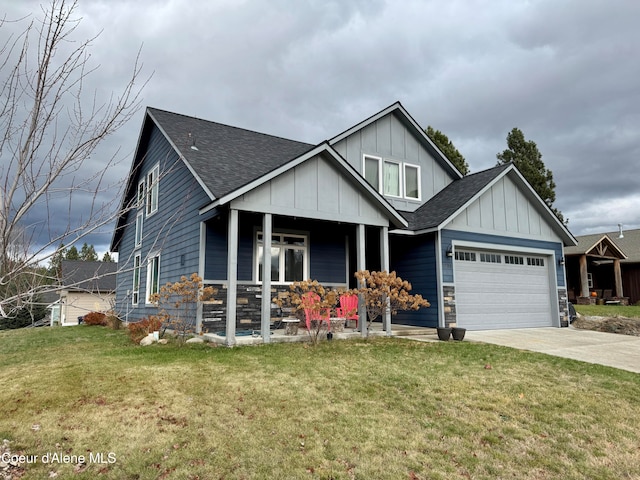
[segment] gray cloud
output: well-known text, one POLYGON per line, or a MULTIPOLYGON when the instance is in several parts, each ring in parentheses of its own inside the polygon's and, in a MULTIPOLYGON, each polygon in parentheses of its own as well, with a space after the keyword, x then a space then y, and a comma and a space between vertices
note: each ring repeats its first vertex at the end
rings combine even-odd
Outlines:
MULTIPOLYGON (((77 33, 82 39, 103 31, 92 47, 92 58, 100 67, 90 82, 103 96, 122 88, 140 44, 146 73, 155 72, 144 93, 144 104, 312 143, 327 139, 399 99, 420 124, 444 131, 466 157, 473 172, 495 165, 497 153, 506 148, 506 134, 515 126, 536 142, 557 183, 557 206, 570 220, 569 226, 574 234, 615 229, 618 222, 627 228, 640 227, 640 190, 637 179, 640 150, 640 64, 636 53, 640 40, 636 22, 640 15, 640 4, 631 1, 605 2, 592 0, 538 1, 448 1, 366 2, 222 1, 206 2, 106 1, 88 0, 80 3, 82 22, 77 33)), ((129 159, 113 171, 113 177, 125 177, 142 122, 142 112, 104 145, 105 156, 118 147, 129 159)), ((38 11, 39 0, 15 3, 6 0, 0 4, 7 13, 38 11)), ((111 234, 99 241, 95 244, 107 245, 111 234)))

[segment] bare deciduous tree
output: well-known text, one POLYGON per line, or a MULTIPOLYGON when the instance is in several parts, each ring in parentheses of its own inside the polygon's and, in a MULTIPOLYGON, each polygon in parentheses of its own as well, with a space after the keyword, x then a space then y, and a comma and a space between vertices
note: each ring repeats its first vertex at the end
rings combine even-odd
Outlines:
POLYGON ((140 81, 141 69, 138 50, 131 74, 121 93, 102 101, 96 91, 86 92, 86 82, 96 69, 90 62, 90 46, 97 37, 78 42, 73 38, 81 19, 76 18, 77 1, 51 0, 50 4, 42 9, 42 17, 33 19, 0 20, 0 31, 23 24, 19 34, 11 35, 0 48, 0 317, 11 316, 40 293, 50 288, 36 265, 54 254, 61 244, 71 245, 92 232, 114 221, 120 194, 115 180, 110 185, 107 174, 116 161, 116 152, 109 159, 101 159, 99 168, 90 168, 89 161, 99 145, 128 121, 140 108, 140 93, 147 80, 140 81), (80 218, 73 218, 74 202, 78 196, 82 197, 84 215, 80 218), (59 207, 62 199, 67 212, 60 212, 59 207))

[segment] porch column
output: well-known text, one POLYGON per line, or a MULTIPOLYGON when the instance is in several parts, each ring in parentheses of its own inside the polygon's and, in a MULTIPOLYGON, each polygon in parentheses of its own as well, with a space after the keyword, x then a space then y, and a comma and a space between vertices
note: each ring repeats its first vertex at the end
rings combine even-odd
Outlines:
MULTIPOLYGON (((366 245, 365 228, 365 224, 358 224, 357 228, 356 251, 357 252, 356 265, 358 271, 366 269, 366 258, 365 251, 366 245)), ((359 317, 359 327, 362 337, 367 337, 367 316, 365 302, 361 295, 359 299, 358 313, 359 317)), ((364 286, 358 280, 358 287, 364 286)))
MULTIPOLYGON (((388 227, 381 227, 380 233, 381 261, 381 270, 389 272, 389 248, 388 227)), ((389 304, 389 300, 387 300, 387 307, 384 315, 383 322, 383 327, 385 332, 387 336, 391 336, 391 314, 389 304)))
POLYGON ((622 279, 620 259, 614 259, 614 269, 615 283, 616 297, 622 297, 624 296, 622 279))
POLYGON ((227 274, 227 300, 226 323, 226 346, 234 346, 236 342, 235 336, 236 330, 237 282, 238 250, 238 210, 230 209, 229 213, 228 230, 228 254, 227 263, 228 267, 227 274))
MULTIPOLYGON (((205 262, 206 240, 206 226, 204 222, 200 222, 199 252, 198 275, 202 280, 202 281, 204 287, 205 271, 205 262)), ((197 302, 196 325, 196 333, 202 333, 203 309, 203 302, 199 301, 197 302)), ((202 291, 197 294, 201 296, 202 291)))
POLYGON ((580 296, 585 297, 589 297, 588 277, 587 272, 587 255, 582 255, 579 260, 580 278, 581 292, 580 296))
POLYGON ((261 332, 264 343, 270 343, 270 337, 271 291, 271 252, 272 230, 272 214, 265 213, 263 217, 263 245, 262 268, 262 285, 261 318, 261 332))

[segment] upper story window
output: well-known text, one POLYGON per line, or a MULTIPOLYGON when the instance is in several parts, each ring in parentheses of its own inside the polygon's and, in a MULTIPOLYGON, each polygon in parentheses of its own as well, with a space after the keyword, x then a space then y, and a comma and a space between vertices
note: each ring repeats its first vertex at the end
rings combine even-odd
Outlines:
POLYGON ((379 191, 381 190, 381 158, 377 157, 369 156, 365 155, 363 159, 363 170, 365 179, 375 188, 379 191))
POLYGON ((401 196, 401 169, 399 163, 385 160, 383 166, 383 179, 384 195, 399 197, 401 196))
MULTIPOLYGON (((272 235, 271 246, 271 282, 288 283, 298 281, 302 281, 308 278, 307 265, 308 251, 307 238, 305 235, 293 234, 283 234, 277 233, 272 235)), ((258 282, 262 282, 263 274, 262 258, 263 256, 263 233, 258 231, 257 236, 256 261, 258 282)))
POLYGON ((405 198, 417 200, 421 200, 420 177, 420 167, 415 165, 408 164, 404 164, 404 194, 405 198))
POLYGON ((159 164, 156 164, 147 175, 146 182, 147 195, 146 196, 146 212, 148 216, 156 212, 158 208, 158 198, 159 170, 159 164))
POLYGON ((145 183, 144 179, 138 183, 137 198, 136 206, 138 209, 143 208, 143 207, 145 203, 145 183))
POLYGON ((419 166, 369 155, 363 155, 363 175, 367 182, 371 185, 379 192, 386 196, 400 198, 404 198, 410 200, 421 200, 420 171, 419 166))

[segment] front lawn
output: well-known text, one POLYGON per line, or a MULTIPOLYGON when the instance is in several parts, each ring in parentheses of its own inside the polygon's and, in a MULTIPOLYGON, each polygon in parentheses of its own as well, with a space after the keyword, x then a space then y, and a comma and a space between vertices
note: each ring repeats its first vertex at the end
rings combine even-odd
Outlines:
POLYGON ((640 320, 640 306, 601 305, 574 305, 576 311, 582 315, 589 316, 616 317, 636 318, 640 320))
POLYGON ((501 347, 463 342, 421 343, 403 338, 325 342, 314 348, 304 344, 283 344, 229 349, 204 345, 138 347, 130 343, 124 333, 97 327, 79 327, 0 332, 0 437, 10 440, 11 451, 37 457, 35 463, 25 465, 23 478, 132 479, 449 479, 453 478, 612 479, 640 477, 640 377, 630 372, 501 347), (71 463, 51 462, 52 453, 69 456, 71 463))

